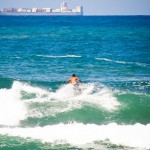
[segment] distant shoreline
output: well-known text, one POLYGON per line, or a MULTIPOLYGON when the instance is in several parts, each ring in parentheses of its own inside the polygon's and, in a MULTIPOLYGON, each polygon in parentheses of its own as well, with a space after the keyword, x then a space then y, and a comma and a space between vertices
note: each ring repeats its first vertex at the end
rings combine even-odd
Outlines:
POLYGON ((23 16, 28 17, 28 16, 43 17, 136 17, 140 16, 138 17, 142 16, 149 17, 150 15, 87 15, 73 14, 58 14, 44 15, 40 14, 42 15, 18 15, 20 14, 14 15, 9 14, 11 15, 6 14, 8 15, 6 15, 0 14, 0 16, 14 16, 18 17, 23 16))

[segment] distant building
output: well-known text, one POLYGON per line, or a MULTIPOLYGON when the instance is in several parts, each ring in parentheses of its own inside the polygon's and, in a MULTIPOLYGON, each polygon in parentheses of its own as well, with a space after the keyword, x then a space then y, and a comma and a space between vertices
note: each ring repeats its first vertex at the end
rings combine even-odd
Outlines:
POLYGON ((65 2, 63 2, 60 7, 61 12, 66 12, 68 9, 67 3, 65 2))
POLYGON ((18 12, 22 12, 22 8, 18 8, 18 12))
POLYGON ((55 13, 60 13, 62 11, 59 9, 53 9, 52 12, 55 13))
POLYGON ((76 8, 76 12, 79 13, 81 13, 83 16, 83 7, 81 6, 77 6, 76 8))
POLYGON ((37 12, 37 8, 32 8, 32 12, 35 13, 37 12))
POLYGON ((69 9, 68 6, 69 5, 65 2, 63 2, 62 4, 61 2, 60 8, 55 9, 49 8, 5 8, 0 10, 0 15, 83 15, 83 7, 81 6, 77 6, 77 7, 73 9, 69 9))
POLYGON ((27 9, 27 10, 25 11, 29 13, 33 11, 31 9, 27 9))

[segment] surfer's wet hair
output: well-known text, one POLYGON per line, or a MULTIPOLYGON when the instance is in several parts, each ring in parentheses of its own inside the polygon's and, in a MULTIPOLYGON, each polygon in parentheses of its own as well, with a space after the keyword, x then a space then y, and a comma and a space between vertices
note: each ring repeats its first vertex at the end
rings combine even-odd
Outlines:
POLYGON ((72 77, 75 77, 77 75, 73 74, 72 73, 72 77))

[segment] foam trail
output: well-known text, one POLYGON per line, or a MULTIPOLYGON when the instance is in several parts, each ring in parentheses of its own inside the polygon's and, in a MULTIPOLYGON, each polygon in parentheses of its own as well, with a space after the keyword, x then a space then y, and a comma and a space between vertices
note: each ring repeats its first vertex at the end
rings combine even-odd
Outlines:
POLYGON ((100 85, 96 84, 92 84, 94 83, 90 84, 85 84, 84 86, 84 83, 82 88, 85 90, 83 90, 83 94, 79 96, 79 99, 85 99, 85 101, 95 104, 97 106, 105 108, 107 110, 112 111, 110 110, 115 110, 120 104, 117 100, 113 95, 114 94, 110 89, 105 86, 101 84, 100 85))
POLYGON ((148 64, 135 62, 129 62, 121 61, 117 61, 106 58, 95 58, 96 60, 100 60, 105 61, 118 63, 123 64, 131 64, 139 66, 145 66, 143 67, 150 65, 148 64))
POLYGON ((41 57, 54 58, 80 58, 82 56, 72 55, 68 55, 60 56, 46 55, 37 55, 35 56, 41 57))
POLYGON ((118 125, 115 123, 111 123, 107 125, 101 125, 89 124, 85 125, 81 123, 75 123, 71 124, 60 124, 49 126, 42 127, 26 128, 1 128, 0 130, 0 134, 7 134, 11 136, 19 136, 24 138, 28 138, 28 137, 36 139, 39 139, 44 142, 57 143, 68 143, 72 145, 83 145, 94 142, 95 141, 108 141, 113 144, 126 146, 131 147, 149 149, 150 147, 150 141, 149 143, 150 135, 150 124, 146 125, 139 124, 131 125, 118 125))
POLYGON ((78 87, 80 87, 82 92, 78 94, 74 93, 77 92, 73 90, 73 86, 70 84, 66 85, 62 85, 56 92, 49 92, 48 94, 48 98, 42 100, 41 102, 48 101, 52 99, 53 100, 55 100, 55 102, 68 103, 68 107, 71 107, 72 104, 72 108, 68 108, 68 110, 77 108, 81 108, 85 103, 86 105, 91 104, 95 105, 98 107, 103 108, 109 111, 114 110, 121 104, 117 101, 116 97, 113 96, 113 92, 109 89, 103 85, 100 85, 100 87, 96 84, 90 83, 88 84, 82 84, 82 85, 78 87))
POLYGON ((120 104, 117 100, 117 98, 113 96, 114 93, 108 88, 105 86, 98 83, 99 84, 91 83, 87 84, 83 84, 79 86, 81 88, 82 92, 78 94, 73 90, 73 86, 70 84, 65 85, 61 85, 55 92, 49 91, 26 84, 23 84, 19 82, 15 82, 17 88, 18 87, 20 91, 20 94, 22 90, 23 91, 27 92, 29 95, 33 93, 37 96, 32 97, 32 96, 28 99, 23 99, 24 103, 28 106, 32 105, 34 103, 39 103, 39 107, 30 108, 27 115, 31 117, 41 117, 39 118, 46 116, 54 116, 58 114, 63 112, 67 112, 71 111, 75 109, 82 109, 82 107, 86 106, 95 107, 98 109, 105 109, 105 111, 115 111, 120 105, 120 104), (40 105, 40 103, 48 103, 46 104, 51 106, 49 107, 47 106, 45 111, 43 111, 43 105, 40 105))

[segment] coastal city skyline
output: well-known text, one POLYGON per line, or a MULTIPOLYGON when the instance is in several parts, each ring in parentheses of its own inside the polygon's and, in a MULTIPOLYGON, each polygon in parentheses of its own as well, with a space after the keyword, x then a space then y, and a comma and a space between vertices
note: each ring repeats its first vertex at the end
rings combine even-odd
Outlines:
POLYGON ((50 15, 72 15, 70 16, 77 15, 83 15, 83 7, 81 6, 76 6, 75 8, 71 9, 68 7, 68 3, 64 2, 63 1, 60 5, 60 7, 55 9, 50 7, 42 8, 36 8, 38 7, 30 8, 14 8, 12 7, 0 9, 0 15, 47 15, 45 16, 50 15))
MULTIPOLYGON (((76 7, 77 6, 83 6, 84 8, 84 15, 150 15, 150 1, 148 0, 125 0, 127 1, 119 0, 115 0, 111 1, 105 0, 96 0, 93 2, 94 1, 82 0, 75 0, 77 1, 69 0, 64 1, 69 4, 69 9, 72 9, 76 7)), ((57 9, 63 1, 61 0, 54 1, 50 0, 39 2, 41 1, 35 0, 30 1, 28 0, 14 0, 12 4, 12 1, 10 0, 1 0, 0 3, 0 9, 7 8, 52 8, 57 9)))

